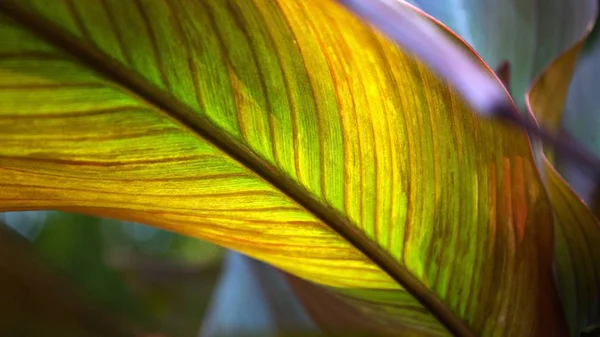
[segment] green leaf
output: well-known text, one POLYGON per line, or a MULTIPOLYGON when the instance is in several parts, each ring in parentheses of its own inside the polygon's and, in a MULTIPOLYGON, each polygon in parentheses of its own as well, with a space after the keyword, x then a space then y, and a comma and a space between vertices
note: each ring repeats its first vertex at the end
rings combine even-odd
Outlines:
POLYGON ((574 2, 561 0, 544 0, 543 5, 537 0, 456 0, 443 3, 435 0, 409 0, 447 25, 474 47, 487 63, 495 67, 506 60, 511 64, 511 91, 519 107, 524 106, 525 93, 529 88, 532 80, 538 76, 547 65, 576 41, 582 38, 595 22, 598 4, 597 0, 586 0, 574 2))
POLYGON ((202 238, 244 253, 326 287, 389 332, 416 335, 459 335, 562 336, 566 330, 552 278, 552 215, 524 133, 493 121, 479 119, 454 91, 425 67, 331 1, 104 1, 0 1, 0 204, 1 210, 59 209, 147 223, 202 238))

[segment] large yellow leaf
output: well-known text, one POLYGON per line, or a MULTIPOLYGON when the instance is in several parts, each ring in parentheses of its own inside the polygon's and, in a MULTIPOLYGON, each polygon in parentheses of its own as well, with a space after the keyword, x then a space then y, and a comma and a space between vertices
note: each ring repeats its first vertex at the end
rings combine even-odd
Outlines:
POLYGON ((417 335, 471 335, 562 336, 566 329, 552 280, 552 215, 532 159, 529 143, 523 133, 493 121, 478 119, 450 87, 436 78, 428 69, 330 1, 213 1, 32 0, 0 1, 0 210, 59 209, 143 222, 203 238, 263 260, 300 277, 324 285, 389 332, 417 335))

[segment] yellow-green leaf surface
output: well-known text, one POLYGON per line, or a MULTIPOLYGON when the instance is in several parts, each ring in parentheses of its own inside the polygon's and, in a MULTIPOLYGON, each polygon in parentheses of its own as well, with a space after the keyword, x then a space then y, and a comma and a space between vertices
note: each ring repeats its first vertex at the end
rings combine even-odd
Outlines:
POLYGON ((527 93, 526 103, 542 127, 546 128, 552 132, 558 132, 560 129, 561 119, 569 86, 577 60, 585 39, 589 30, 584 35, 551 63, 540 75, 527 93))
MULTIPOLYGON (((553 61, 548 66, 533 82, 530 89, 526 92, 525 102, 528 109, 535 117, 541 126, 553 133, 560 132, 561 121, 570 82, 581 50, 586 37, 589 33, 590 29, 582 32, 582 36, 577 40, 553 61)), ((545 148, 545 154, 551 163, 555 162, 555 154, 551 148, 545 148)))
POLYGON ((219 1, 26 0, 0 2, 0 205, 1 210, 59 209, 139 221, 203 238, 263 260, 298 276, 326 286, 390 331, 417 335, 554 336, 566 330, 552 281, 552 214, 533 163, 529 144, 524 133, 499 123, 477 118, 457 95, 423 66, 331 1, 219 1))

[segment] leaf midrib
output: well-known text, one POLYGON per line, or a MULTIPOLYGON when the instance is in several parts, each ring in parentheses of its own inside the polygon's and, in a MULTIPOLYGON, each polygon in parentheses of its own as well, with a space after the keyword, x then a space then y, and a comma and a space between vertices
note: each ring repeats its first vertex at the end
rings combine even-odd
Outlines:
POLYGON ((0 11, 27 29, 74 57, 85 65, 110 79, 159 110, 182 126, 205 139, 267 182, 323 222, 362 253, 411 294, 456 336, 475 336, 469 327, 446 306, 432 291, 428 289, 406 269, 396 262, 394 258, 366 236, 346 217, 313 196, 310 192, 238 142, 216 126, 208 119, 196 113, 186 105, 175 99, 169 94, 151 85, 142 77, 126 68, 106 54, 83 42, 77 37, 61 29, 48 19, 35 14, 13 2, 14 1, 0 1, 0 11))

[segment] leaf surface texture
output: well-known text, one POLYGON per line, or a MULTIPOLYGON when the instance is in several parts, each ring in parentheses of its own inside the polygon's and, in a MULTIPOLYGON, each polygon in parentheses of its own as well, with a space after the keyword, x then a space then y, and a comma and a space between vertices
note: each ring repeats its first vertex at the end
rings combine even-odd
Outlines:
POLYGON ((331 1, 50 1, 0 2, 0 178, 1 210, 58 209, 144 222, 215 242, 272 264, 295 275, 326 286, 391 332, 427 335, 470 335, 560 335, 564 326, 552 282, 552 216, 524 133, 475 116, 454 91, 408 54, 400 50, 331 1))

